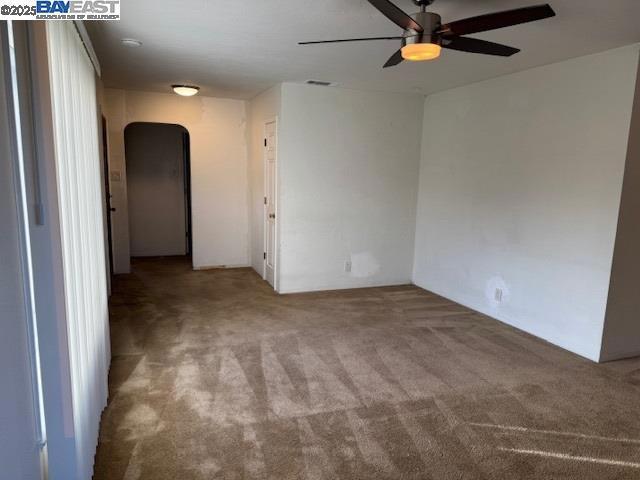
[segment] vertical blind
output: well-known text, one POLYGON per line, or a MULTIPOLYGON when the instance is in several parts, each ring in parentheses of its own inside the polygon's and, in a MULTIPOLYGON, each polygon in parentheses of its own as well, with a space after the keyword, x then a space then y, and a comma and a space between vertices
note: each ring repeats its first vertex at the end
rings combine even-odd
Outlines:
POLYGON ((64 288, 72 392, 74 437, 79 480, 91 479, 98 436, 100 415, 106 404, 108 394, 107 377, 110 355, 109 346, 108 317, 102 201, 101 165, 97 119, 96 91, 94 69, 72 21, 46 22, 53 117, 57 183, 59 200, 59 216, 63 254, 64 288))

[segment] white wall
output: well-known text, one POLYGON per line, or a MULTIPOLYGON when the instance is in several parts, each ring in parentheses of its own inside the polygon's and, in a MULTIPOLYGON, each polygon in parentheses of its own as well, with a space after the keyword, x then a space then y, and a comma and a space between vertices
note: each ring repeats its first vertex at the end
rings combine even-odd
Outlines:
POLYGON ((368 92, 294 84, 283 84, 279 139, 279 226, 280 242, 279 284, 281 292, 347 288, 408 283, 411 278, 418 174, 423 101, 422 96, 368 92), (345 261, 352 261, 352 272, 344 272, 345 261))
POLYGON ((593 360, 599 359, 605 311, 638 60, 638 47, 629 47, 530 70, 430 96, 425 102, 422 152, 413 280, 417 284, 593 360), (503 289, 502 303, 494 301, 495 288, 503 289))
POLYGON ((638 275, 640 271, 640 64, 639 62, 634 105, 630 130, 627 157, 614 254, 601 355, 601 360, 606 361, 640 355, 640 322, 637 315, 640 310, 640 298, 638 286, 638 275))
POLYGON ((164 94, 105 89, 103 110, 107 118, 109 135, 112 205, 117 211, 112 215, 115 273, 125 273, 129 271, 129 242, 123 129, 132 122, 150 122, 180 124, 190 133, 193 240, 193 268, 203 268, 215 266, 245 266, 249 264, 248 173, 246 138, 246 114, 244 101, 197 96, 188 98, 172 94, 164 94), (114 180, 114 172, 120 172, 120 181, 114 180))
POLYGON ((253 98, 248 105, 248 114, 249 120, 248 124, 249 162, 250 205, 251 264, 260 276, 264 276, 264 202, 265 190, 263 145, 264 137, 264 123, 280 115, 281 86, 277 85, 253 98))
POLYGON ((154 256, 185 255, 187 250, 185 201, 183 128, 176 125, 146 123, 129 125, 125 131, 128 205, 130 244, 130 253, 132 257, 141 256, 154 256))

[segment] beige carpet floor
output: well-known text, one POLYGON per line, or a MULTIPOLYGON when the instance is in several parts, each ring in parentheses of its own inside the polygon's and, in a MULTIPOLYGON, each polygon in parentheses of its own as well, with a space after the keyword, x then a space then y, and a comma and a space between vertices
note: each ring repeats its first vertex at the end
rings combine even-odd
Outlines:
POLYGON ((595 364, 416 287, 404 286, 278 296, 250 269, 191 271, 185 259, 135 260, 133 274, 116 277, 113 287, 111 328, 113 359, 110 377, 110 403, 103 414, 95 480, 326 479, 640 479, 640 360, 604 365, 595 364))

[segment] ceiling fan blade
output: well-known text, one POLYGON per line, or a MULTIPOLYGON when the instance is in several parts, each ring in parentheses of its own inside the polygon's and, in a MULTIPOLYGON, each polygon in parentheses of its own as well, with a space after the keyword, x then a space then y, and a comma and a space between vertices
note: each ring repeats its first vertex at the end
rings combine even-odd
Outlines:
POLYGON ((390 20, 400 27, 406 30, 411 29, 419 33, 424 31, 423 27, 407 14, 388 0, 368 0, 370 4, 371 4, 390 20))
POLYGON ((386 68, 391 67, 397 65, 403 61, 402 53, 401 50, 398 50, 390 57, 384 65, 383 68, 386 68))
POLYGON ((465 35, 492 30, 549 18, 555 16, 555 13, 549 4, 540 5, 483 15, 469 18, 442 25, 438 32, 444 36, 456 36, 465 35))
POLYGON ((500 44, 478 39, 466 37, 453 37, 443 39, 442 47, 445 48, 460 51, 482 54, 508 57, 520 52, 520 49, 500 44))
POLYGON ((395 36, 393 37, 375 37, 361 38, 341 39, 335 40, 313 41, 300 42, 297 44, 302 45, 314 44, 333 43, 356 42, 364 41, 381 40, 399 40, 403 38, 402 36, 395 36))

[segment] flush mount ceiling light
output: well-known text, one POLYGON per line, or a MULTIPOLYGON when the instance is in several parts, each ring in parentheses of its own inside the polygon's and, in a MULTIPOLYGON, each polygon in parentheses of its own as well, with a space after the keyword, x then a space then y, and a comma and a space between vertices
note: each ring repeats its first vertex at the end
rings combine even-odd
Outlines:
POLYGON ((443 24, 440 14, 425 11, 435 0, 413 0, 413 4, 420 7, 420 11, 410 16, 389 0, 368 0, 368 2, 402 30, 402 34, 397 36, 386 36, 363 38, 350 38, 335 40, 324 40, 298 43, 302 45, 387 40, 401 41, 401 47, 384 63, 384 68, 391 67, 400 64, 403 60, 418 61, 432 60, 439 57, 442 49, 447 49, 479 54, 508 57, 518 53, 520 49, 466 36, 474 34, 541 20, 555 16, 555 12, 549 4, 545 4, 521 8, 477 16, 443 24))
POLYGON ((186 85, 172 85, 172 88, 175 93, 182 96, 186 96, 188 97, 196 95, 199 91, 200 87, 196 86, 186 85))
POLYGON ((131 38, 124 38, 120 40, 122 44, 129 47, 140 47, 143 43, 139 40, 131 38))

